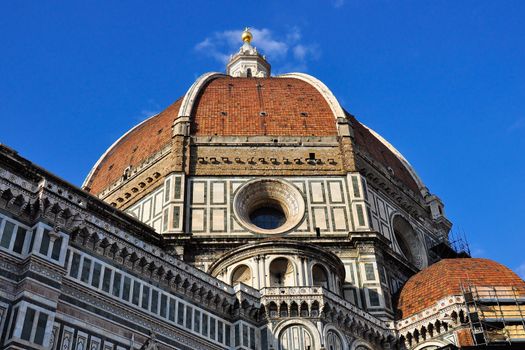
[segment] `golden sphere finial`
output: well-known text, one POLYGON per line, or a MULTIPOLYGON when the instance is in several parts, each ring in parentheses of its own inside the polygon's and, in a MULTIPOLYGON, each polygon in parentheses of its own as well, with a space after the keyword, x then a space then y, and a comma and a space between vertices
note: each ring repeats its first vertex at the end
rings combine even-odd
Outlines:
POLYGON ((241 37, 243 42, 250 44, 251 41, 253 37, 252 33, 250 32, 250 28, 248 27, 246 27, 243 32, 241 37))

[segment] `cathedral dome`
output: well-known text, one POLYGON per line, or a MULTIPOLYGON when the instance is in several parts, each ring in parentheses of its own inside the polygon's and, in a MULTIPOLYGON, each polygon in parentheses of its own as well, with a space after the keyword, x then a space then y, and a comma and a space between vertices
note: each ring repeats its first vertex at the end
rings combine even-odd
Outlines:
POLYGON ((190 114, 191 135, 196 136, 313 136, 320 137, 337 135, 336 118, 324 96, 311 84, 300 79, 283 77, 261 78, 235 78, 215 73, 210 79, 201 78, 195 84, 201 84, 198 93, 192 96, 192 86, 185 97, 185 102, 182 97, 162 112, 146 120, 129 131, 112 145, 99 160, 89 175, 84 184, 93 194, 98 194, 121 177, 127 168, 134 168, 160 151, 170 143, 173 132, 172 128, 175 121, 186 113, 190 114), (190 105, 187 111, 181 111, 182 101, 190 105))
MULTIPOLYGON (((440 259, 465 255, 454 250, 447 236, 452 225, 444 215, 442 202, 426 188, 406 159, 387 141, 343 109, 328 87, 313 76, 295 72, 272 77, 270 64, 251 42, 253 36, 248 28, 242 34, 243 43, 238 52, 231 56, 224 73, 207 73, 197 78, 184 95, 163 111, 136 125, 109 147, 89 173, 81 191, 19 156, 15 151, 0 146, 0 254, 7 257, 9 271, 23 271, 27 261, 44 274, 33 274, 40 292, 21 301, 12 293, 5 293, 7 303, 0 304, 0 312, 12 313, 5 325, 7 337, 2 345, 22 344, 23 348, 57 348, 56 339, 94 348, 232 349, 241 347, 245 349, 431 349, 523 339, 523 317, 516 317, 525 295, 525 282, 503 265, 484 259, 440 259), (40 308, 40 301, 51 294, 55 308, 40 308), (64 324, 56 309, 79 322, 64 324), (476 302, 487 311, 483 316, 470 308, 476 302), (494 316, 504 320, 503 327, 494 328, 494 316), (392 302, 400 294, 397 306, 392 302)), ((6 291, 15 290, 24 274, 13 274, 6 279, 6 291)), ((22 286, 34 291, 30 281, 22 286)))
POLYGON ((261 78, 247 78, 217 77, 208 83, 203 89, 193 107, 191 126, 191 134, 197 136, 209 136, 213 135, 232 136, 337 136, 335 116, 325 98, 316 88, 309 83, 296 78, 283 78, 279 77, 261 78))
POLYGON ((82 187, 90 192, 94 194, 99 194, 110 185, 116 182, 125 173, 126 169, 134 168, 164 148, 170 142, 173 122, 176 118, 181 104, 182 99, 178 99, 164 111, 149 118, 134 127, 112 144, 99 159, 86 178, 82 187))
POLYGON ((344 111, 330 91, 323 83, 311 76, 297 73, 265 78, 233 77, 217 73, 208 73, 199 78, 190 88, 186 94, 160 113, 151 117, 131 129, 119 139, 100 157, 83 184, 84 188, 97 195, 120 180, 128 170, 132 171, 146 162, 153 161, 156 156, 170 145, 174 131, 174 125, 179 118, 188 117, 190 122, 190 135, 197 137, 215 136, 248 137, 260 136, 293 137, 336 138, 338 134, 338 124, 342 118, 350 124, 353 130, 357 152, 379 164, 414 193, 418 194, 424 186, 408 163, 398 151, 376 133, 356 120, 350 113, 344 111))
POLYGON ((488 259, 476 258, 458 258, 456 259, 444 259, 419 272, 408 280, 403 287, 399 296, 397 308, 400 314, 400 319, 405 319, 424 310, 434 305, 443 298, 462 294, 461 286, 494 287, 515 287, 520 291, 525 292, 525 282, 515 273, 504 265, 488 259))

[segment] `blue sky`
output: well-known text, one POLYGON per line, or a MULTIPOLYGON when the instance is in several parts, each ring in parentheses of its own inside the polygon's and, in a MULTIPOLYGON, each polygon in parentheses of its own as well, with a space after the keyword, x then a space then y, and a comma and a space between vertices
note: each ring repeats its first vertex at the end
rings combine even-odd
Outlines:
POLYGON ((119 136, 146 117, 161 110, 183 94, 200 74, 209 71, 224 71, 224 58, 239 47, 238 32, 246 26, 255 27, 253 44, 267 55, 275 73, 302 71, 316 76, 328 85, 344 107, 395 145, 414 166, 429 188, 443 199, 447 215, 455 225, 453 230, 467 233, 473 255, 498 260, 525 276, 524 232, 525 160, 525 1, 375 1, 326 0, 312 1, 221 2, 217 1, 4 1, 0 5, 0 141, 16 149, 25 157, 79 186, 99 156, 119 136))

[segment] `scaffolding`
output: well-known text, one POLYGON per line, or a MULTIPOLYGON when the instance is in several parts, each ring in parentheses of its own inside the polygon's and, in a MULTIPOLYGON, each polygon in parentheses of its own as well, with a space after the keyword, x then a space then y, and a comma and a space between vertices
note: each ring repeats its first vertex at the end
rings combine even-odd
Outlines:
POLYGON ((525 347, 525 290, 514 287, 488 286, 481 286, 463 285, 462 290, 468 318, 474 341, 476 345, 504 344, 522 343, 525 347))

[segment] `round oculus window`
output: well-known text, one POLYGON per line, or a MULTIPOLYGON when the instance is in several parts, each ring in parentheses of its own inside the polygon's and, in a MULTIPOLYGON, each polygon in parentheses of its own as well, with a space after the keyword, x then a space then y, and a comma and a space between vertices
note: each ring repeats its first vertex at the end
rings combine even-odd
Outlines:
POLYGON ((304 215, 305 207, 304 200, 300 192, 291 184, 285 181, 277 179, 259 179, 257 180, 249 181, 238 190, 234 198, 234 213, 241 224, 246 228, 256 233, 269 234, 283 233, 293 228, 299 224, 304 215))
POLYGON ((281 208, 277 208, 272 206, 263 206, 252 211, 249 216, 251 222, 256 226, 262 229, 270 230, 275 229, 283 225, 286 221, 286 217, 281 208))

